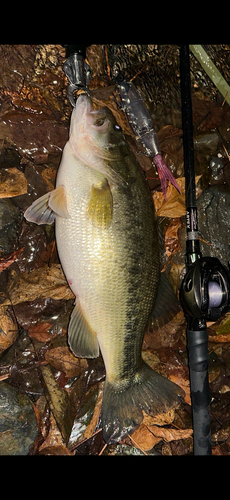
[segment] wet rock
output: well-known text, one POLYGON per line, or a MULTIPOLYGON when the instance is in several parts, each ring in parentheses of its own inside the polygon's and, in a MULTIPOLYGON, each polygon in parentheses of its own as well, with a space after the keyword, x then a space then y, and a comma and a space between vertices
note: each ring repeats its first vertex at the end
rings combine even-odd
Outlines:
POLYGON ((0 79, 0 87, 11 92, 14 91, 20 92, 24 84, 25 80, 29 80, 32 78, 34 70, 34 62, 36 53, 34 47, 30 45, 0 45, 0 66, 5 70, 1 72, 0 79))
POLYGON ((19 267, 21 272, 29 271, 33 269, 35 263, 39 258, 40 255, 45 251, 47 243, 44 227, 36 225, 26 224, 26 222, 23 222, 22 227, 22 231, 20 237, 20 248, 23 249, 17 260, 17 263, 19 267))
POLYGON ((0 387, 0 455, 27 455, 34 440, 37 434, 37 424, 35 415, 31 404, 28 397, 25 395, 21 395, 16 388, 11 386, 4 382, 1 382, 0 387))
POLYGON ((20 213, 17 207, 12 203, 10 199, 1 199, 0 202, 0 257, 8 254, 12 252, 16 249, 17 245, 17 239, 20 225, 21 221, 20 213))
POLYGON ((39 164, 48 161, 48 154, 60 154, 64 146, 68 139, 68 129, 63 123, 50 119, 43 119, 48 117, 46 117, 25 111, 12 110, 5 114, 3 119, 5 124, 9 125, 13 140, 21 156, 28 159, 32 159, 39 164))
POLYGON ((199 216, 199 234, 202 239, 200 241, 201 251, 204 256, 209 256, 218 257, 225 266, 229 260, 230 238, 230 193, 228 189, 218 186, 211 186, 203 192, 197 201, 198 212, 199 216))

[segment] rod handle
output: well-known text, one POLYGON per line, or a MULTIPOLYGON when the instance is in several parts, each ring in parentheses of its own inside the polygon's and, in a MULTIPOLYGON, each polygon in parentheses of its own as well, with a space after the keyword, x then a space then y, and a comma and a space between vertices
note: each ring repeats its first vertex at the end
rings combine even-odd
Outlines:
POLYGON ((194 435, 194 455, 211 455, 211 442, 210 419, 210 399, 209 392, 208 369, 208 334, 206 329, 195 331, 187 329, 187 344, 189 361, 190 379, 190 383, 192 406, 193 425, 194 435))

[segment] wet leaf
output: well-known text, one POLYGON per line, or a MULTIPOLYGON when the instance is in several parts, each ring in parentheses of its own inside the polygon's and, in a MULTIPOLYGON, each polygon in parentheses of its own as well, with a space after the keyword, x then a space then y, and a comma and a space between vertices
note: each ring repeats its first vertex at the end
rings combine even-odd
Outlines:
POLYGON ((166 231, 165 236, 165 248, 167 257, 173 257, 171 256, 177 252, 179 252, 182 248, 180 242, 179 244, 178 235, 178 231, 181 226, 181 219, 179 218, 174 218, 170 223, 166 231))
POLYGON ((163 440, 169 442, 176 440, 184 439, 192 437, 193 433, 193 429, 175 429, 171 428, 171 429, 166 428, 155 425, 151 425, 141 424, 139 428, 131 435, 131 438, 136 445, 142 450, 147 451, 151 450, 159 441, 163 440))
POLYGON ((29 328, 28 333, 29 337, 31 337, 39 341, 40 342, 46 342, 52 339, 53 337, 53 333, 49 332, 49 330, 52 325, 51 323, 40 323, 39 325, 35 325, 29 328))
POLYGON ((11 253, 10 255, 0 258, 0 273, 6 269, 8 267, 17 259, 20 254, 24 249, 25 248, 22 248, 16 251, 11 253))
POLYGON ((0 308, 0 353, 1 353, 14 343, 17 337, 18 333, 18 328, 16 320, 13 312, 11 306, 6 307, 6 306, 1 305, 0 308))
POLYGON ((190 405, 191 405, 190 386, 190 384, 189 379, 186 379, 183 371, 182 370, 178 370, 178 372, 175 376, 175 374, 171 374, 170 376, 170 380, 180 386, 184 391, 185 392, 184 401, 190 405))
POLYGON ((70 452, 66 446, 62 445, 57 445, 55 446, 49 446, 42 448, 38 455, 66 455, 71 456, 74 454, 70 452))
POLYGON ((51 370, 51 366, 41 366, 42 374, 49 394, 50 406, 54 416, 63 438, 64 442, 67 442, 71 433, 73 421, 71 415, 69 399, 67 392, 59 387, 51 370))
POLYGON ((147 426, 143 424, 142 423, 139 427, 130 437, 132 441, 135 445, 137 447, 141 450, 146 451, 151 450, 160 440, 161 442, 161 437, 157 437, 151 432, 149 430, 147 426))
POLYGON ((16 168, 8 168, 10 169, 0 170, 0 198, 5 198, 18 196, 27 193, 27 181, 24 173, 20 171, 16 168))
POLYGON ((4 304, 8 303, 17 304, 23 302, 32 301, 36 299, 51 298, 55 300, 68 299, 75 298, 68 286, 61 268, 60 264, 53 264, 51 267, 47 265, 29 272, 21 273, 19 276, 12 273, 12 282, 10 282, 8 292, 10 299, 10 303, 7 298, 4 304))
POLYGON ((68 347, 57 347, 47 351, 45 355, 45 360, 57 369, 65 373, 66 377, 73 377, 77 376, 81 373, 82 369, 78 358, 75 357, 69 349, 68 347))
MULTIPOLYGON (((165 201, 163 193, 155 191, 153 195, 154 204, 157 216, 163 216, 171 218, 177 218, 186 215, 185 198, 185 177, 177 178, 178 184, 181 190, 181 194, 179 194, 175 187, 169 182, 167 189, 166 196, 166 201, 165 201)), ((199 180, 202 176, 196 176, 196 185, 199 180)))
POLYGON ((84 437, 88 439, 91 437, 92 437, 93 434, 99 418, 100 416, 102 403, 103 395, 103 391, 104 383, 99 383, 98 390, 98 394, 96 404, 94 410, 93 416, 90 423, 87 427, 84 433, 84 437))
POLYGON ((148 426, 148 429, 154 436, 162 438, 167 441, 169 442, 175 440, 185 439, 191 437, 193 433, 193 429, 168 429, 156 426, 148 426))

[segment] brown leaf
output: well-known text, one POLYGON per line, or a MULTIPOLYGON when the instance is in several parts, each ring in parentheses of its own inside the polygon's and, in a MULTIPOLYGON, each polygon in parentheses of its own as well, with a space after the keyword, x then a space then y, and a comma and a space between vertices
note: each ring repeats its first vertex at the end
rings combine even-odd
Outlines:
POLYGON ((84 433, 84 438, 85 438, 89 439, 93 434, 99 418, 100 416, 102 403, 103 395, 103 390, 104 384, 105 383, 101 382, 98 387, 98 395, 96 403, 94 410, 93 416, 91 420, 84 433))
POLYGON ((179 218, 175 218, 173 219, 172 219, 166 231, 165 236, 165 245, 166 253, 167 257, 172 257, 173 254, 180 251, 182 249, 181 245, 178 240, 178 230, 181 226, 181 219, 179 218))
POLYGON ((170 376, 170 380, 178 385, 183 389, 185 393, 185 397, 184 398, 185 402, 191 405, 190 386, 189 380, 187 379, 185 379, 184 371, 177 370, 177 375, 171 374, 170 376))
POLYGON ((213 342, 220 343, 230 342, 230 332, 226 334, 211 335, 209 340, 213 342))
POLYGON ((41 268, 35 269, 30 272, 21 273, 20 275, 12 274, 9 284, 8 294, 10 298, 10 302, 7 298, 3 304, 8 304, 12 303, 14 305, 23 302, 32 301, 36 299, 51 298, 55 300, 59 300, 63 299, 68 300, 74 298, 74 296, 69 287, 66 281, 60 265, 58 264, 52 264, 50 267, 47 265, 41 268))
MULTIPOLYGON (((158 216, 162 216, 172 218, 177 218, 186 215, 185 198, 185 177, 181 177, 176 179, 179 186, 181 190, 181 194, 177 191, 175 187, 169 182, 167 189, 166 196, 166 201, 165 201, 163 193, 155 191, 153 198, 156 212, 158 216)), ((201 176, 196 176, 196 183, 198 182, 201 176)))
POLYGON ((57 424, 62 436, 64 443, 68 442, 72 427, 73 423, 73 419, 71 414, 69 397, 66 390, 60 388, 56 381, 54 376, 49 365, 45 366, 41 366, 42 373, 48 392, 50 401, 49 403, 57 424))
POLYGON ((18 250, 11 253, 10 255, 0 258, 0 273, 6 269, 8 267, 16 260, 19 255, 24 249, 25 248, 22 248, 18 250))
POLYGON ((160 440, 161 442, 161 437, 157 437, 153 435, 145 424, 141 424, 138 428, 130 437, 134 444, 139 448, 144 451, 146 451, 151 450, 160 440))
POLYGON ((48 446, 41 449, 42 450, 37 453, 39 455, 59 455, 57 456, 64 455, 73 456, 73 453, 66 448, 66 446, 62 445, 57 445, 55 446, 48 446))
POLYGON ((57 369, 65 373, 67 377, 73 377, 79 375, 81 371, 81 367, 79 361, 79 359, 74 356, 70 351, 68 347, 57 347, 47 351, 45 355, 45 360, 57 369))
POLYGON ((18 332, 18 328, 11 306, 7 307, 1 304, 0 309, 0 353, 7 349, 10 345, 11 346, 16 339, 18 332))
POLYGON ((193 429, 168 429, 160 427, 154 425, 152 426, 148 426, 148 430, 156 437, 161 438, 169 442, 175 440, 185 439, 191 437, 193 433, 193 429))
POLYGON ((147 426, 154 425, 161 426, 168 425, 172 423, 175 417, 175 409, 173 408, 167 412, 153 416, 145 414, 145 412, 143 412, 144 416, 143 422, 141 422, 147 426))
POLYGON ((19 171, 16 167, 3 170, 1 170, 0 175, 0 198, 4 198, 13 197, 27 193, 27 180, 23 172, 19 171))
POLYGON ((35 325, 29 328, 28 333, 29 336, 33 338, 34 338, 40 342, 46 342, 53 338, 53 334, 49 332, 49 328, 53 325, 50 323, 40 323, 39 325, 35 325))

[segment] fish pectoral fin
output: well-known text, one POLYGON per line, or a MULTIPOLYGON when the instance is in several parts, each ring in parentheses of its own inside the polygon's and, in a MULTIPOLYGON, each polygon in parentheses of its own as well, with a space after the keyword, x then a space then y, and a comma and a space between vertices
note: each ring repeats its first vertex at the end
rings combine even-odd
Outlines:
POLYGON ((78 357, 85 358, 94 358, 99 356, 99 345, 97 339, 96 334, 90 327, 82 312, 81 307, 79 301, 76 301, 76 304, 72 313, 68 329, 68 340, 69 346, 74 355, 78 357))
POLYGON ((103 181, 96 185, 92 185, 89 202, 87 208, 89 218, 91 222, 100 227, 104 228, 108 227, 111 221, 113 212, 113 199, 110 187, 106 178, 103 181))
POLYGON ((31 206, 28 207, 28 208, 24 214, 24 216, 28 222, 32 222, 38 224, 38 225, 45 224, 52 224, 54 221, 56 216, 52 209, 49 206, 49 199, 51 192, 49 192, 44 195, 33 202, 31 206))
POLYGON ((54 221, 57 214, 62 217, 69 218, 67 207, 66 195, 66 191, 64 186, 59 186, 59 187, 47 193, 33 202, 31 206, 27 209, 24 215, 27 221, 35 223, 39 225, 44 224, 52 224, 54 221))
POLYGON ((68 218, 70 218, 67 207, 67 198, 65 186, 61 185, 55 189, 50 193, 49 202, 49 207, 57 214, 61 217, 68 218))

